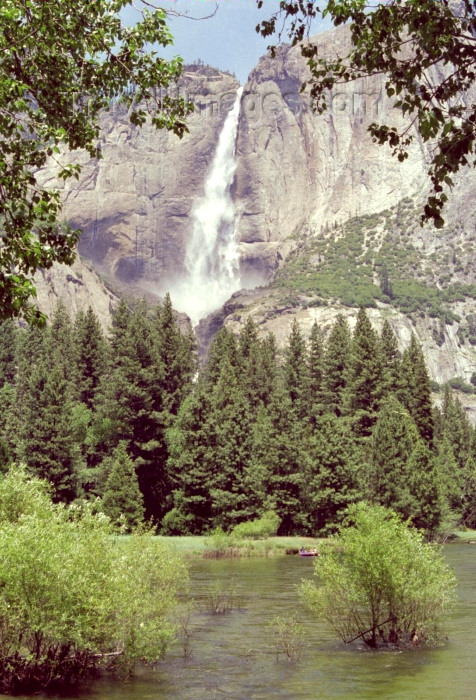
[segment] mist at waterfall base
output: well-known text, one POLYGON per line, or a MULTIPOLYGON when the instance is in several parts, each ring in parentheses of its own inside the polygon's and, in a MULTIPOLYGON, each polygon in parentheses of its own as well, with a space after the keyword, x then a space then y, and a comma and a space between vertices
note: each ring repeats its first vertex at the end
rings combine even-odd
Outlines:
POLYGON ((232 294, 242 287, 240 273, 238 244, 235 238, 236 217, 234 204, 230 192, 236 169, 235 146, 242 91, 242 87, 238 89, 236 101, 226 118, 219 137, 215 155, 206 179, 204 196, 195 202, 191 214, 191 235, 186 248, 185 274, 168 286, 173 305, 178 311, 187 313, 194 326, 203 318, 213 311, 221 307, 232 294))

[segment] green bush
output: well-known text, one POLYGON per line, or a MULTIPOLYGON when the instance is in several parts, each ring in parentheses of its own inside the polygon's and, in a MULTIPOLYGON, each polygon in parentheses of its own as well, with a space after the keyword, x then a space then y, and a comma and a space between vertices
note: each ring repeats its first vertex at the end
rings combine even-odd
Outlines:
POLYGON ((302 657, 305 647, 305 630, 297 621, 295 616, 287 617, 275 616, 269 623, 269 627, 273 638, 276 657, 278 661, 280 654, 284 655, 289 661, 299 661, 302 657))
POLYGON ((13 468, 0 482, 0 691, 5 692, 38 690, 60 683, 73 683, 97 668, 120 669, 129 673, 138 662, 151 662, 161 657, 175 630, 168 621, 178 588, 187 580, 184 565, 162 543, 147 535, 136 535, 119 541, 113 537, 110 522, 103 514, 95 514, 89 505, 67 508, 51 503, 46 485, 38 479, 28 480, 24 470, 13 468))
POLYGON ((315 566, 321 586, 317 587, 309 580, 301 588, 302 596, 312 611, 326 618, 346 644, 361 638, 371 648, 389 644, 398 645, 437 642, 441 624, 450 604, 455 600, 455 578, 445 561, 441 549, 424 542, 422 534, 403 523, 395 513, 381 506, 370 506, 363 503, 350 507, 348 513, 353 525, 341 528, 335 542, 323 547, 315 566))
POLYGON ((273 511, 267 511, 259 518, 249 522, 243 522, 233 528, 232 536, 237 539, 257 539, 266 538, 275 535, 279 527, 281 520, 279 516, 273 511))
POLYGON ((476 393, 476 388, 471 384, 466 382, 462 377, 458 376, 453 378, 448 381, 449 386, 453 389, 468 394, 476 393))
POLYGON ((217 526, 205 540, 204 547, 205 547, 204 556, 207 558, 212 558, 233 557, 238 553, 236 549, 237 544, 234 538, 229 534, 225 532, 221 526, 217 526))

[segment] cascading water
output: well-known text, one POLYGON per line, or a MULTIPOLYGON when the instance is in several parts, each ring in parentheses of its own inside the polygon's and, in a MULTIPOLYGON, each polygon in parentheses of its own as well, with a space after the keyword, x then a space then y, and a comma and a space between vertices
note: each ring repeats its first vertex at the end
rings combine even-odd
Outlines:
POLYGON ((235 239, 235 211, 230 191, 236 168, 235 145, 242 91, 242 87, 238 90, 235 104, 227 116, 220 134, 216 151, 205 185, 205 196, 195 203, 191 214, 193 225, 192 234, 187 247, 185 260, 186 274, 182 279, 177 281, 171 290, 172 301, 178 310, 186 312, 190 317, 194 325, 209 313, 218 308, 236 291, 240 288, 239 257, 238 246, 235 239))

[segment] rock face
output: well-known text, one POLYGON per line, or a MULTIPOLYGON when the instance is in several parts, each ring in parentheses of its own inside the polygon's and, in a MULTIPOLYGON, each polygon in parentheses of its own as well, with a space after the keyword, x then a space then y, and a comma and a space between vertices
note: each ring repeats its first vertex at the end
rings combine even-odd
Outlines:
MULTIPOLYGON (((408 158, 403 164, 392 158, 390 149, 372 143, 366 127, 378 117, 397 127, 402 124, 401 113, 385 98, 384 79, 379 75, 341 88, 330 96, 328 112, 318 116, 311 111, 308 98, 298 91, 308 72, 298 48, 283 47, 274 59, 264 57, 250 76, 243 92, 236 147, 238 164, 232 191, 237 218, 236 230, 240 248, 243 286, 266 285, 289 266, 306 236, 317 241, 330 236, 350 218, 397 208, 406 198, 419 208, 429 187, 425 172, 430 158, 429 148, 415 131, 408 158)), ((205 180, 224 120, 234 102, 238 83, 233 77, 205 66, 187 66, 180 89, 192 97, 198 107, 189 120, 190 133, 182 139, 147 126, 139 129, 131 125, 125 113, 115 108, 103 118, 101 147, 103 159, 95 162, 78 155, 83 168, 79 181, 56 182, 52 167, 40 173, 43 182, 63 189, 64 216, 83 231, 79 251, 117 287, 133 293, 161 294, 184 271, 185 251, 191 228, 189 217, 194 200, 203 195, 205 180)), ((475 282, 476 219, 474 171, 465 170, 457 177, 445 215, 448 226, 441 233, 416 225, 402 214, 403 224, 396 233, 382 224, 364 235, 375 285, 380 283, 372 255, 382 247, 410 249, 417 265, 407 256, 406 275, 435 289, 475 282)), ((387 316, 403 349, 413 330, 424 347, 432 379, 440 383, 458 375, 468 381, 475 369, 476 312, 473 299, 453 303, 451 311, 461 320, 443 324, 420 309, 410 318, 384 302, 369 312, 377 328, 387 316)), ((203 348, 223 322, 238 331, 243 320, 250 314, 264 331, 273 331, 283 344, 296 314, 306 332, 314 320, 328 327, 340 311, 353 318, 357 312, 340 304, 338 297, 310 308, 309 299, 298 295, 290 305, 286 301, 287 290, 270 288, 235 294, 220 312, 201 322, 198 331, 203 348)), ((349 38, 346 28, 338 28, 317 37, 320 55, 345 51, 349 38)), ((317 255, 310 259, 310 274, 319 273, 321 258, 317 255)), ((343 244, 340 254, 353 263, 354 252, 343 244)))
POLYGON ((36 302, 39 308, 51 318, 59 298, 63 301, 72 319, 80 311, 86 311, 89 306, 93 309, 105 331, 111 326, 112 314, 117 303, 118 299, 103 283, 91 266, 78 256, 72 266, 55 264, 48 270, 39 271, 34 278, 34 283, 37 290, 37 297, 36 302))
POLYGON ((83 166, 79 180, 57 181, 54 176, 57 169, 52 165, 37 175, 44 184, 63 190, 63 216, 73 225, 83 230, 79 246, 80 253, 121 288, 142 287, 149 293, 167 291, 167 282, 183 272, 186 244, 189 233, 189 216, 194 198, 202 195, 205 176, 213 156, 219 132, 226 116, 235 101, 238 82, 233 77, 206 66, 188 66, 184 71, 179 89, 181 95, 195 102, 195 111, 188 120, 189 133, 180 140, 174 135, 147 125, 141 128, 131 125, 124 108, 116 106, 101 121, 102 136, 100 144, 103 159, 93 161, 85 154, 64 157, 83 166))
MULTIPOLYGON (((329 97, 327 111, 320 116, 311 111, 308 96, 299 92, 300 84, 309 77, 307 67, 298 47, 278 50, 276 58, 263 57, 250 75, 244 89, 237 144, 238 166, 236 175, 235 196, 240 217, 238 236, 241 241, 244 279, 267 280, 289 251, 289 239, 310 223, 317 231, 325 226, 343 222, 353 216, 371 213, 390 207, 406 196, 422 195, 429 185, 425 175, 430 158, 430 145, 424 143, 416 130, 410 131, 414 139, 408 150, 409 156, 402 164, 391 154, 391 149, 373 144, 367 130, 369 124, 378 119, 398 128, 407 123, 385 94, 385 77, 379 75, 337 87, 329 97)), ((343 27, 314 37, 320 56, 345 54, 349 46, 349 32, 343 27)), ((457 202, 460 214, 473 207, 462 192, 457 202)))

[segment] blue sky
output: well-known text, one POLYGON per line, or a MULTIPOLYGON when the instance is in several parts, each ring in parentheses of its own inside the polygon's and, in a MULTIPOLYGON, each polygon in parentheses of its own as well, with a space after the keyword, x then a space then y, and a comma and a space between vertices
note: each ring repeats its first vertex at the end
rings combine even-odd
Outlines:
MULTIPOLYGON (((174 46, 168 50, 161 49, 161 54, 166 58, 181 55, 186 63, 191 63, 200 58, 206 63, 235 74, 242 84, 246 81, 247 76, 257 63, 260 57, 266 53, 267 47, 271 42, 269 38, 263 39, 255 32, 255 26, 261 21, 270 17, 278 8, 279 0, 264 0, 264 7, 258 11, 256 0, 149 0, 152 4, 196 18, 208 15, 218 6, 216 14, 211 18, 198 21, 184 17, 170 17, 168 23, 174 37, 174 46)), ((126 21, 134 21, 138 13, 131 9, 126 12, 126 21)), ((319 20, 313 30, 316 33, 330 26, 319 20)))

